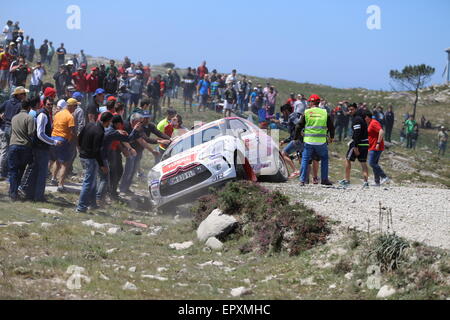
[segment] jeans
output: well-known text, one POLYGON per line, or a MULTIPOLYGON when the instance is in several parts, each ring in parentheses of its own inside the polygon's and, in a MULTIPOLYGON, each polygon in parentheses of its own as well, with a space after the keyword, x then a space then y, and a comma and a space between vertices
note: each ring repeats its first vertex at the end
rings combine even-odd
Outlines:
POLYGON ((386 131, 385 140, 389 142, 391 142, 392 136, 393 125, 386 125, 386 131))
POLYGON ((328 150, 328 144, 317 145, 313 145, 305 143, 303 152, 302 157, 301 173, 300 182, 307 182, 307 174, 309 162, 312 158, 313 153, 314 151, 320 156, 321 160, 321 180, 324 181, 328 180, 328 165, 329 161, 328 150))
POLYGON ((96 205, 97 176, 97 173, 99 169, 98 163, 96 159, 86 159, 80 158, 81 163, 84 170, 84 179, 81 192, 79 202, 77 208, 77 210, 84 212, 87 211, 88 207, 95 207, 96 205))
POLYGON ((380 184, 380 179, 382 178, 386 178, 386 175, 378 163, 379 163, 380 158, 383 151, 369 151, 369 165, 372 167, 375 179, 374 179, 376 184, 380 184))
POLYGON ((9 149, 8 157, 9 177, 10 186, 9 193, 11 199, 16 200, 18 197, 18 189, 25 170, 26 166, 32 163, 32 149, 29 147, 17 145, 12 145, 9 149))
POLYGON ((136 156, 127 158, 126 161, 124 172, 120 186, 120 191, 123 192, 129 192, 133 181, 133 179, 136 173, 138 164, 139 162, 139 154, 136 156))
POLYGON ((415 134, 411 133, 407 133, 406 136, 407 141, 406 148, 408 148, 412 149, 413 147, 413 135, 415 134))
POLYGON ((110 167, 110 191, 111 197, 116 198, 118 197, 117 189, 120 181, 122 177, 124 170, 122 162, 121 150, 110 150, 108 154, 108 158, 110 167))
MULTIPOLYGON (((336 136, 338 136, 339 142, 342 141, 343 135, 345 131, 345 129, 344 124, 341 124, 337 123, 336 126, 336 136)), ((345 134, 344 137, 345 139, 345 134)))
POLYGON ((46 181, 48 174, 48 165, 50 158, 50 150, 42 148, 33 148, 33 163, 31 166, 31 171, 29 177, 22 186, 23 189, 26 195, 26 198, 37 202, 45 202, 45 193, 46 181))
POLYGON ((0 177, 7 178, 8 176, 8 153, 9 145, 11 134, 11 127, 9 126, 2 126, 4 127, 0 127, 0 177))
MULTIPOLYGON (((106 193, 109 192, 110 188, 110 177, 109 173, 105 174, 102 170, 99 169, 99 177, 98 188, 96 196, 97 201, 101 201, 105 199, 106 193)), ((104 160, 104 166, 110 168, 108 161, 109 160, 104 160)))

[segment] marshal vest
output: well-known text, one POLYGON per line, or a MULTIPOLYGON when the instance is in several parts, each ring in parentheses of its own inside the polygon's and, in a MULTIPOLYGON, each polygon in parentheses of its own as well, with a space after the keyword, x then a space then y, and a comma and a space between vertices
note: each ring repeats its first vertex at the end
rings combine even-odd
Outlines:
MULTIPOLYGON (((52 131, 52 126, 50 117, 48 112, 44 109, 43 109, 39 111, 36 117, 37 120, 37 116, 38 118, 40 114, 44 114, 47 118, 47 123, 45 129, 45 134, 49 137, 51 137, 52 131)), ((34 135, 34 146, 40 149, 50 149, 50 145, 49 145, 42 141, 37 137, 37 131, 34 135)))
POLYGON ((305 117, 306 123, 304 137, 304 143, 320 143, 325 144, 327 141, 327 131, 328 133, 327 123, 328 115, 326 110, 318 108, 313 108, 305 111, 305 117))

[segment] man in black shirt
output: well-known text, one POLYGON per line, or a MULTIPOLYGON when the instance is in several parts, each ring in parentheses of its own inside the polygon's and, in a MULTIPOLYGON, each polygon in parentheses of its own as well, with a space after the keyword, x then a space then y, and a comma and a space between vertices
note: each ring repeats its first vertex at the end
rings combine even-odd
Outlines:
POLYGON ((97 120, 98 116, 100 112, 99 110, 102 105, 103 105, 104 99, 105 90, 101 88, 100 88, 95 91, 95 92, 93 96, 94 97, 93 102, 89 105, 87 109, 88 117, 88 122, 93 122, 94 124, 97 120))
POLYGON ((394 126, 395 120, 395 115, 393 111, 393 107, 391 106, 390 105, 388 111, 385 115, 386 134, 386 141, 391 142, 392 131, 394 126))
POLYGON ((101 117, 99 123, 88 123, 81 132, 78 138, 80 150, 80 158, 84 171, 84 179, 79 201, 76 212, 81 213, 85 213, 89 208, 97 208, 96 200, 97 186, 97 174, 99 167, 105 175, 109 172, 108 168, 105 164, 101 152, 103 144, 105 128, 110 126, 113 116, 110 112, 105 112, 101 117))
POLYGON ((366 121, 364 120, 365 116, 363 113, 365 111, 362 109, 358 110, 357 104, 353 103, 348 108, 349 112, 352 117, 352 133, 353 131, 352 140, 349 144, 349 149, 346 156, 346 162, 345 179, 339 182, 339 184, 345 187, 350 185, 350 181, 351 167, 353 161, 355 163, 356 157, 361 164, 364 181, 363 187, 369 187, 368 178, 368 169, 367 162, 369 145, 368 134, 368 129, 366 121))

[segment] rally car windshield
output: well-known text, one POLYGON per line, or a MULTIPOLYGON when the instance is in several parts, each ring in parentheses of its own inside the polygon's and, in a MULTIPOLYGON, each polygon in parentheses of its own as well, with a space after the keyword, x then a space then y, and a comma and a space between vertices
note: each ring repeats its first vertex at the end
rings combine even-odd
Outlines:
POLYGON ((189 135, 172 146, 164 153, 163 160, 165 160, 178 154, 188 150, 201 144, 206 143, 213 140, 218 137, 222 136, 222 129, 217 125, 194 133, 189 135))

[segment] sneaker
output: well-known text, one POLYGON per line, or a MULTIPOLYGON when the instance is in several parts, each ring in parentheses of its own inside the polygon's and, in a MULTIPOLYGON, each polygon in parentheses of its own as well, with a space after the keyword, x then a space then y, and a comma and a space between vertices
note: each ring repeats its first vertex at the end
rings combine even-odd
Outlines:
POLYGON ((369 182, 364 182, 363 187, 364 188, 369 188, 369 182))
POLYGON ((68 190, 63 186, 59 186, 57 189, 57 191, 61 193, 64 193, 68 190))
POLYGON ((390 183, 390 178, 386 177, 385 177, 381 179, 380 184, 381 185, 387 184, 390 183))
POLYGON ((306 185, 305 182, 300 182, 300 186, 303 187, 306 185))
POLYGON ((332 186, 333 184, 332 182, 327 179, 328 180, 323 180, 321 181, 321 185, 328 186, 332 186))
POLYGON ((344 180, 342 180, 338 182, 339 184, 340 185, 346 187, 350 185, 350 181, 344 180))
POLYGON ((55 179, 51 179, 50 185, 51 184, 53 186, 58 186, 58 181, 55 179))
POLYGON ((84 214, 88 211, 86 210, 82 210, 77 208, 76 210, 75 210, 77 214, 84 214))
POLYGON ((314 177, 313 179, 313 183, 314 185, 318 185, 319 183, 319 178, 318 177, 314 177))

